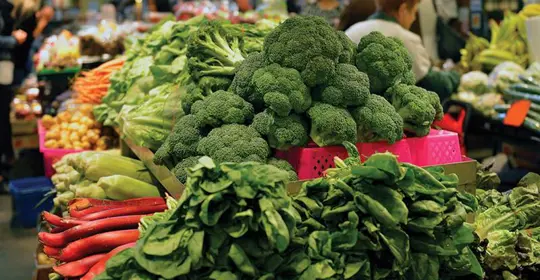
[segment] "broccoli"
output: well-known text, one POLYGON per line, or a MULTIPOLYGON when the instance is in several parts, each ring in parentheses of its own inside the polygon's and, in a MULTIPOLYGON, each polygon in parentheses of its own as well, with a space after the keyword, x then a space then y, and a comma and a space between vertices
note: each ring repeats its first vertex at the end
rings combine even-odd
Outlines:
POLYGON ((340 55, 338 60, 340 62, 338 63, 354 64, 357 46, 355 44, 343 31, 337 31, 337 34, 341 43, 343 47, 343 50, 340 55))
POLYGON ((173 129, 172 133, 167 138, 160 148, 156 152, 153 159, 154 163, 160 165, 164 165, 171 169, 178 163, 189 157, 199 155, 197 151, 197 147, 202 137, 206 134, 200 123, 194 115, 186 115, 178 120, 173 129))
POLYGON ((286 171, 289 175, 289 181, 291 182, 296 181, 298 180, 298 176, 295 170, 292 165, 288 162, 284 160, 275 158, 270 158, 267 163, 267 164, 272 165, 282 170, 286 171))
POLYGON ((262 107, 266 107, 270 109, 280 116, 287 116, 292 110, 296 113, 304 113, 310 106, 312 101, 309 90, 303 82, 298 71, 292 68, 286 68, 282 67, 277 64, 272 64, 256 70, 252 77, 253 88, 252 95, 246 99, 253 103, 258 110, 262 107))
POLYGON ((350 113, 345 109, 336 107, 329 104, 321 103, 315 103, 308 111, 307 113, 311 120, 311 127, 310 136, 315 143, 321 147, 335 145, 341 145, 345 140, 356 144, 357 138, 357 128, 356 123, 350 113))
POLYGON ((390 87, 397 83, 415 84, 414 75, 411 70, 413 61, 404 45, 399 39, 385 36, 379 32, 375 31, 363 37, 359 43, 356 56, 356 65, 360 71, 364 72, 369 76, 371 93, 382 94, 390 87))
POLYGON ((236 124, 229 124, 218 128, 213 129, 205 138, 201 139, 197 148, 197 152, 210 157, 218 163, 225 162, 234 162, 255 161, 265 163, 270 153, 270 149, 267 143, 255 129, 244 125, 236 124))
POLYGON ((428 91, 422 88, 413 85, 397 84, 387 90, 384 97, 390 102, 400 116, 403 118, 405 130, 414 133, 418 136, 424 136, 428 134, 432 124, 435 119, 441 119, 443 115, 442 107, 439 98, 436 93, 428 91))
POLYGON ((306 121, 301 116, 293 114, 285 117, 274 116, 272 112, 265 111, 255 115, 251 126, 262 135, 267 137, 270 148, 275 148, 281 150, 286 150, 293 146, 304 146, 309 140, 307 131, 308 129, 306 121))
POLYGON ((206 76, 202 78, 197 82, 193 81, 189 75, 184 71, 180 78, 180 84, 183 85, 184 92, 180 96, 182 107, 185 114, 191 114, 191 107, 196 101, 204 99, 207 96, 217 91, 222 90, 226 90, 229 86, 232 81, 228 78, 222 77, 206 76))
POLYGON ((314 98, 322 102, 330 104, 334 106, 341 107, 358 106, 363 105, 370 94, 369 79, 365 73, 359 71, 354 65, 346 64, 338 64, 336 68, 336 74, 329 80, 327 84, 318 87, 314 89, 314 98))
POLYGON ((264 56, 262 53, 255 53, 248 56, 236 69, 236 73, 234 78, 230 86, 229 90, 235 93, 250 102, 254 102, 249 97, 255 97, 251 95, 253 89, 251 81, 253 75, 258 68, 263 68, 266 64, 264 56))
POLYGON ((174 167, 172 171, 175 175, 178 180, 183 184, 185 184, 187 180, 187 173, 186 168, 188 168, 192 167, 197 164, 200 157, 195 156, 186 158, 180 162, 174 167))
POLYGON ((233 35, 229 34, 227 30, 223 27, 221 23, 217 21, 208 21, 201 24, 199 28, 191 34, 188 40, 187 49, 188 64, 189 72, 197 79, 207 75, 221 75, 230 76, 234 74, 234 67, 244 60, 244 54, 242 50, 243 41, 241 36, 233 35))
POLYGON ((403 135, 403 119, 389 102, 381 96, 373 94, 369 96, 365 105, 352 109, 351 113, 356 122, 358 130, 358 140, 362 142, 369 142, 386 141, 389 143, 393 143, 401 139, 403 135))
POLYGON ((344 46, 337 33, 323 18, 315 16, 296 16, 286 20, 267 35, 264 44, 264 52, 268 61, 272 63, 277 63, 284 67, 293 68, 299 71, 304 82, 309 87, 313 87, 327 82, 328 78, 334 74, 336 65, 343 53, 344 46))
POLYGON ((218 127, 224 124, 231 124, 233 123, 242 124, 246 123, 252 119, 254 114, 253 106, 239 96, 226 91, 218 91, 201 100, 196 101, 191 107, 191 112, 197 119, 202 126, 218 127))

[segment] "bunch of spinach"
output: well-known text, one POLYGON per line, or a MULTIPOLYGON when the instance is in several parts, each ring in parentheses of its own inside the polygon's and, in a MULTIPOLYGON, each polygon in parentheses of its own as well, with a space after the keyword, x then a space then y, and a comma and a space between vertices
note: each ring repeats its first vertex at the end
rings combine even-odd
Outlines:
POLYGON ((475 223, 476 231, 480 241, 476 250, 483 264, 489 279, 535 279, 540 269, 540 221, 538 217, 540 213, 540 176, 534 173, 528 173, 511 192, 505 194, 492 190, 478 192, 477 196, 480 202, 480 206, 475 223))
POLYGON ((280 269, 285 275, 297 267, 291 265, 295 260, 287 257, 285 253, 293 242, 295 229, 299 216, 294 209, 285 187, 288 177, 288 173, 273 166, 250 162, 237 164, 227 163, 216 166, 210 158, 204 156, 195 167, 190 169, 185 191, 180 199, 176 208, 156 218, 145 221, 145 229, 135 247, 116 256, 107 263, 106 273, 101 274, 98 279, 124 279, 137 276, 142 279, 158 279, 247 279, 252 278, 271 279, 280 269))
POLYGON ((477 203, 474 196, 457 191, 457 176, 445 175, 441 168, 423 169, 410 164, 400 164, 394 155, 388 153, 372 155, 363 165, 359 163, 356 148, 351 144, 346 144, 351 158, 344 160, 336 160, 336 168, 327 171, 328 176, 304 184, 301 193, 294 198, 294 205, 303 218, 298 227, 298 236, 308 247, 307 253, 312 264, 303 274, 309 279, 448 279, 467 275, 471 279, 481 277, 483 272, 476 258, 468 246, 474 241, 473 228, 465 223, 466 215, 476 210, 477 203))

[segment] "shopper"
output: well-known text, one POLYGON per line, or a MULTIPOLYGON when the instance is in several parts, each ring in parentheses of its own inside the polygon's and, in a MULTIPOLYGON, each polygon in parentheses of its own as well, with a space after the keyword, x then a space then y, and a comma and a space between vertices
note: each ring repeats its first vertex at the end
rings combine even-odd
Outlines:
POLYGON ((25 42, 14 49, 13 56, 15 67, 13 85, 15 86, 19 86, 30 72, 32 68, 32 61, 30 58, 30 51, 35 38, 37 38, 43 31, 53 16, 54 12, 52 8, 47 6, 41 8, 41 0, 13 0, 14 7, 12 12, 12 16, 15 20, 14 25, 14 29, 20 29, 24 31, 29 35, 25 42))
POLYGON ((345 7, 341 13, 338 28, 338 30, 346 30, 353 25, 358 22, 366 20, 372 14, 376 11, 375 0, 351 0, 349 4, 345 7))
POLYGON ((14 154, 11 137, 10 110, 10 106, 12 95, 12 89, 11 85, 13 81, 14 67, 12 52, 15 47, 24 43, 27 39, 27 33, 21 30, 13 31, 14 21, 11 16, 11 12, 13 5, 5 0, 0 0, 0 88, 0 193, 4 191, 5 176, 6 170, 6 166, 13 164, 14 158, 14 154))
POLYGON ((339 23, 340 14, 342 9, 340 3, 336 0, 313 0, 305 6, 301 11, 301 15, 318 16, 325 18, 330 25, 337 27, 339 23))
POLYGON ((353 42, 358 43, 362 37, 373 31, 378 31, 387 36, 393 36, 401 39, 408 50, 413 59, 413 71, 416 77, 417 85, 427 89, 438 93, 441 100, 448 98, 457 88, 459 81, 459 73, 452 71, 439 71, 433 68, 429 55, 422 43, 422 38, 409 30, 415 21, 418 7, 420 0, 376 0, 377 11, 372 15, 366 21, 357 23, 346 30, 346 34, 351 38, 353 42))

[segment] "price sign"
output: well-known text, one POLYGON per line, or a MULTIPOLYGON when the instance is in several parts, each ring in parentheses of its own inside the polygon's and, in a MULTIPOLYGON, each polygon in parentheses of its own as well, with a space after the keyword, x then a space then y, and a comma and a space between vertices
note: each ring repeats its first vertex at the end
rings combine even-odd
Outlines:
POLYGON ((530 108, 531 102, 530 100, 520 100, 513 103, 510 108, 507 112, 506 116, 503 121, 504 124, 509 126, 520 127, 523 123, 524 122, 528 112, 530 108))

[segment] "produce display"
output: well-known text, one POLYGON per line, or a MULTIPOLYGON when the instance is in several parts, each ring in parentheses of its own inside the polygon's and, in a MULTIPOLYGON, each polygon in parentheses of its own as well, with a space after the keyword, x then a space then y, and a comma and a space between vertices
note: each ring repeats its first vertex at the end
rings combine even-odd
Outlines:
POLYGON ((34 58, 34 62, 36 66, 36 70, 39 72, 46 69, 59 70, 64 68, 77 67, 79 66, 78 59, 80 58, 79 43, 79 39, 68 31, 64 30, 58 35, 49 36, 42 45, 38 53, 35 54, 34 58))
POLYGON ((114 130, 102 128, 101 124, 95 121, 92 114, 92 105, 87 104, 83 104, 68 111, 61 112, 55 117, 45 114, 41 120, 43 126, 46 130, 44 148, 59 149, 88 150, 94 150, 101 151, 109 149, 115 145, 114 130))
POLYGON ((56 259, 59 263, 53 267, 55 274, 49 276, 53 279, 60 276, 67 278, 93 279, 95 275, 104 270, 105 262, 114 254, 123 249, 133 247, 139 236, 139 223, 147 215, 163 211, 168 208, 168 203, 177 204, 174 200, 167 202, 161 197, 147 197, 136 199, 117 201, 90 199, 74 199, 69 202, 69 215, 63 218, 48 212, 43 212, 43 218, 51 228, 51 232, 40 232, 38 236, 39 240, 44 246, 43 251, 48 257, 56 259))
POLYGON ((80 52, 82 56, 101 56, 105 54, 115 56, 124 53, 124 48, 123 41, 125 35, 121 27, 115 23, 110 21, 102 21, 96 26, 85 28, 77 33, 80 41, 80 52))
POLYGON ((540 176, 534 173, 528 173, 510 193, 501 193, 494 189, 484 190, 477 190, 477 196, 479 203, 479 209, 477 213, 475 224, 480 243, 476 249, 485 268, 486 274, 489 279, 536 279, 538 274, 538 268, 540 264, 540 220, 538 216, 540 212, 540 176))
POLYGON ((462 57, 461 60, 461 66, 466 70, 481 70, 490 71, 499 64, 505 61, 512 61, 524 67, 528 66, 528 60, 527 35, 525 21, 528 16, 527 12, 518 14, 507 11, 502 22, 498 24, 492 18, 489 23, 491 34, 490 42, 484 39, 473 35, 468 40, 464 49, 461 50, 462 57))
POLYGON ((81 72, 80 76, 76 77, 71 88, 76 92, 75 103, 90 104, 100 104, 102 99, 107 93, 110 83, 110 76, 114 71, 118 70, 124 65, 124 58, 118 58, 105 63, 89 71, 81 72))
MULTIPOLYGON (((412 60, 402 42, 375 32, 365 36, 356 47, 343 32, 336 31, 319 17, 295 17, 287 20, 270 32, 262 45, 262 51, 246 56, 240 36, 232 35, 224 37, 226 27, 216 22, 203 22, 189 37, 187 45, 187 72, 193 82, 186 86, 186 92, 180 95, 185 115, 178 120, 164 143, 155 153, 154 162, 175 171, 180 181, 184 182, 186 177, 183 168, 199 156, 209 156, 218 163, 252 161, 264 163, 271 159, 272 149, 286 150, 294 146, 306 146, 310 139, 320 147, 340 145, 345 141, 353 142, 362 141, 367 142, 382 141, 393 143, 403 138, 404 131, 412 136, 424 136, 428 134, 433 122, 442 118, 442 108, 438 95, 413 85, 412 60)), ((283 163, 288 171, 293 168, 283 163)))
POLYGON ((159 196, 160 194, 158 187, 154 185, 152 177, 142 162, 137 160, 121 156, 115 155, 110 152, 101 152, 88 151, 66 155, 53 165, 56 172, 51 179, 55 187, 56 196, 54 199, 54 206, 64 211, 69 201, 75 198, 86 198, 103 199, 122 200, 155 196, 159 196))
POLYGON ((465 223, 467 214, 476 211, 477 203, 474 196, 457 190, 457 176, 445 175, 440 168, 423 169, 414 165, 398 163, 396 157, 390 154, 376 154, 362 164, 354 145, 346 143, 351 157, 344 160, 336 159, 336 168, 328 170, 328 177, 305 182, 299 194, 292 196, 286 190, 287 173, 273 166, 252 162, 218 164, 207 157, 200 158, 195 166, 189 169, 186 188, 176 206, 149 218, 135 246, 124 250, 114 256, 107 262, 105 271, 94 279, 125 279, 129 278, 162 279, 374 279, 404 277, 408 279, 449 279, 456 276, 481 277, 483 270, 469 246, 474 242, 474 228, 465 223))

